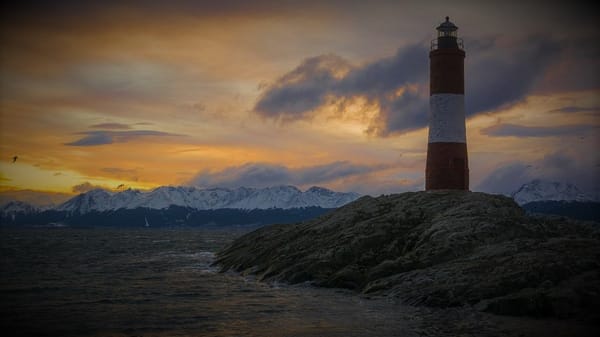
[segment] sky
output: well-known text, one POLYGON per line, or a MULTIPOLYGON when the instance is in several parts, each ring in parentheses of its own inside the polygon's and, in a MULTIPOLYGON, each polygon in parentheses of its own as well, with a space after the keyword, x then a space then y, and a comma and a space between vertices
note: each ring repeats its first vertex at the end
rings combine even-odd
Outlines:
POLYGON ((427 117, 429 106, 429 48, 437 27, 447 15, 458 27, 465 49, 465 93, 471 190, 507 194, 534 178, 574 183, 587 194, 599 192, 600 145, 600 28, 592 6, 584 2, 508 1, 174 1, 25 1, 2 5, 0 60, 0 191, 35 190, 77 194, 98 187, 116 190, 127 188, 149 189, 164 185, 184 185, 202 188, 221 187, 292 185, 305 188, 316 185, 336 190, 375 195, 423 189, 427 141, 427 117))

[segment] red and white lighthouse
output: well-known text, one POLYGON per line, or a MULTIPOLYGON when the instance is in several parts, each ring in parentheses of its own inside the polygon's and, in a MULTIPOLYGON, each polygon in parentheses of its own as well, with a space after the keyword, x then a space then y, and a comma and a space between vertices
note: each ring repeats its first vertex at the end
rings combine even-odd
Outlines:
POLYGON ((464 81, 464 61, 465 55, 462 40, 457 37, 458 27, 449 21, 449 16, 445 21, 437 27, 438 37, 432 41, 429 55, 430 59, 430 98, 429 131, 426 168, 426 190, 438 190, 442 189, 469 190, 469 176, 466 137, 465 122, 464 81))

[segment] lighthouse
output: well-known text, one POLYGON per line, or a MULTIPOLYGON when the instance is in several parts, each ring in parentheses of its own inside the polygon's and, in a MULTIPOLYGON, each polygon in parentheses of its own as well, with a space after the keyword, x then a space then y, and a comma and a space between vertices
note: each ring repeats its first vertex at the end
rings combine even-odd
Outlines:
POLYGON ((462 41, 457 35, 458 27, 449 21, 449 16, 446 20, 437 27, 438 37, 432 41, 429 55, 430 61, 430 95, 429 128, 426 169, 426 190, 439 190, 443 189, 462 190, 469 190, 469 175, 465 123, 464 82, 464 62, 465 54, 462 41))

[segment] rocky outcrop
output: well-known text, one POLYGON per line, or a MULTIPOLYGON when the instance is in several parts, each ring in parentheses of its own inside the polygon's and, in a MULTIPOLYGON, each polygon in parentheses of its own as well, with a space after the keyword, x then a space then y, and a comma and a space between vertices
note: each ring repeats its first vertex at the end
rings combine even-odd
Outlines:
POLYGON ((600 232, 597 225, 578 223, 565 219, 530 217, 511 199, 503 196, 459 191, 436 191, 407 193, 376 197, 364 197, 318 219, 294 225, 277 225, 261 228, 238 239, 218 254, 216 263, 225 271, 230 270, 257 275, 261 280, 297 283, 308 281, 320 286, 350 288, 366 294, 392 296, 408 304, 444 307, 470 305, 482 310, 500 314, 567 317, 584 313, 598 313, 600 306, 600 232))

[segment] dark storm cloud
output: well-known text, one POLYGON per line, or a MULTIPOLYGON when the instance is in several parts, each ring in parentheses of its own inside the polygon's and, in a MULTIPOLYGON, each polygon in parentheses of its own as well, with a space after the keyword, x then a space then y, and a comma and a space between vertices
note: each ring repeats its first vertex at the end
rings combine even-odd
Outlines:
MULTIPOLYGON (((378 60, 359 67, 353 66, 339 57, 332 55, 319 56, 307 59, 296 68, 266 87, 254 108, 255 113, 265 117, 286 120, 310 118, 317 109, 329 102, 328 97, 345 99, 357 96, 364 96, 372 103, 377 103, 380 109, 379 113, 367 128, 366 132, 381 136, 413 130, 426 126, 428 109, 428 49, 421 43, 402 48, 392 57, 378 60), (408 85, 413 85, 417 90, 404 90, 399 95, 394 93, 408 85), (343 76, 333 76, 340 67, 348 69, 343 76)), ((524 100, 526 96, 535 92, 555 64, 559 64, 570 51, 568 44, 564 45, 558 41, 544 36, 534 36, 515 41, 497 37, 471 38, 466 40, 473 45, 472 50, 467 44, 466 73, 466 114, 471 116, 508 107, 524 100)), ((543 90, 554 90, 549 84, 543 83, 543 90)), ((586 67, 585 63, 576 65, 582 69, 586 67)))
POLYGON ((371 96, 378 96, 387 91, 396 89, 408 83, 414 83, 422 81, 428 73, 428 64, 427 49, 421 44, 413 44, 400 49, 397 52, 393 57, 383 59, 373 62, 361 67, 356 68, 341 80, 337 86, 337 92, 344 94, 365 93, 371 96))
POLYGON ((536 127, 516 125, 506 123, 508 124, 501 124, 482 129, 481 133, 486 135, 500 137, 545 137, 568 136, 580 136, 587 133, 587 132, 597 130, 598 127, 587 125, 571 125, 547 127, 536 127))
POLYGON ((254 107, 254 111, 261 116, 278 119, 289 120, 307 118, 313 111, 326 103, 329 96, 342 97, 365 96, 369 101, 378 103, 381 110, 379 117, 369 131, 383 135, 390 132, 411 130, 426 125, 427 101, 417 92, 406 90, 401 95, 394 95, 395 91, 408 84, 424 84, 427 74, 427 49, 419 44, 402 48, 392 57, 379 60, 360 67, 351 67, 348 62, 336 55, 324 55, 306 59, 297 68, 283 76, 265 90, 254 107), (335 74, 341 71, 347 71, 343 77, 335 74))
POLYGON ((299 168, 289 168, 285 166, 263 163, 249 163, 239 166, 226 168, 220 171, 215 172, 205 171, 198 173, 188 184, 201 187, 237 187, 241 186, 254 187, 264 187, 280 185, 303 185, 318 184, 370 172, 379 168, 374 166, 358 165, 343 161, 321 165, 299 168))
POLYGON ((398 50, 393 57, 380 60, 356 69, 351 72, 339 82, 339 88, 336 93, 343 96, 365 95, 371 101, 378 102, 380 110, 379 114, 371 124, 366 131, 371 134, 385 136, 391 133, 409 131, 426 126, 429 105, 428 100, 428 94, 414 90, 404 90, 399 96, 394 92, 404 86, 412 84, 424 91, 428 74, 428 66, 427 49, 421 44, 414 44, 398 50))
POLYGON ((380 112, 376 124, 372 124, 368 130, 368 133, 383 136, 387 135, 391 133, 408 131, 420 128, 427 125, 427 118, 429 107, 429 101, 421 96, 406 91, 405 93, 393 100, 381 100, 380 112))
POLYGON ((73 142, 67 143, 64 145, 73 146, 93 146, 117 143, 123 143, 142 138, 151 137, 177 137, 182 135, 150 130, 120 131, 109 131, 104 130, 100 131, 89 131, 77 133, 77 134, 86 136, 73 142))
MULTIPOLYGON (((395 132, 403 132, 424 127, 427 121, 428 96, 425 92, 428 73, 427 49, 421 44, 403 47, 392 57, 376 61, 361 67, 353 67, 343 78, 337 78, 332 75, 336 69, 330 66, 333 62, 326 63, 321 61, 335 59, 332 55, 323 56, 307 59, 296 69, 280 78, 264 92, 254 108, 255 112, 266 117, 289 119, 298 119, 306 117, 317 108, 325 104, 329 95, 340 97, 365 96, 371 101, 379 104, 380 112, 367 131, 380 136, 395 132), (408 84, 417 84, 422 92, 406 90, 399 95, 393 95, 393 92, 408 84)), ((523 66, 520 62, 490 57, 476 58, 473 72, 477 75, 472 79, 467 91, 477 98, 468 101, 471 105, 469 111, 473 114, 493 109, 519 101, 526 95, 533 82, 547 63, 541 55, 551 55, 552 46, 544 41, 527 42, 527 49, 521 59, 536 60, 536 66, 523 66), (486 74, 480 74, 480 67, 486 67, 486 74)), ((479 43, 479 50, 487 51, 492 48, 494 42, 479 43)))
POLYGON ((314 109, 324 104, 327 95, 332 93, 338 84, 338 80, 334 77, 334 72, 341 69, 339 68, 347 67, 347 62, 338 56, 332 55, 322 55, 315 57, 307 58, 295 69, 280 78, 264 93, 256 104, 254 110, 261 115, 267 117, 280 118, 286 120, 291 120, 303 118, 314 109))
POLYGON ((473 55, 467 55, 465 81, 465 98, 467 109, 467 117, 486 111, 491 111, 517 103, 524 99, 531 92, 536 81, 540 79, 551 62, 556 60, 562 49, 558 43, 547 38, 537 36, 504 47, 499 41, 489 45, 487 50, 483 49, 473 55), (502 48, 509 48, 507 52, 502 48))

